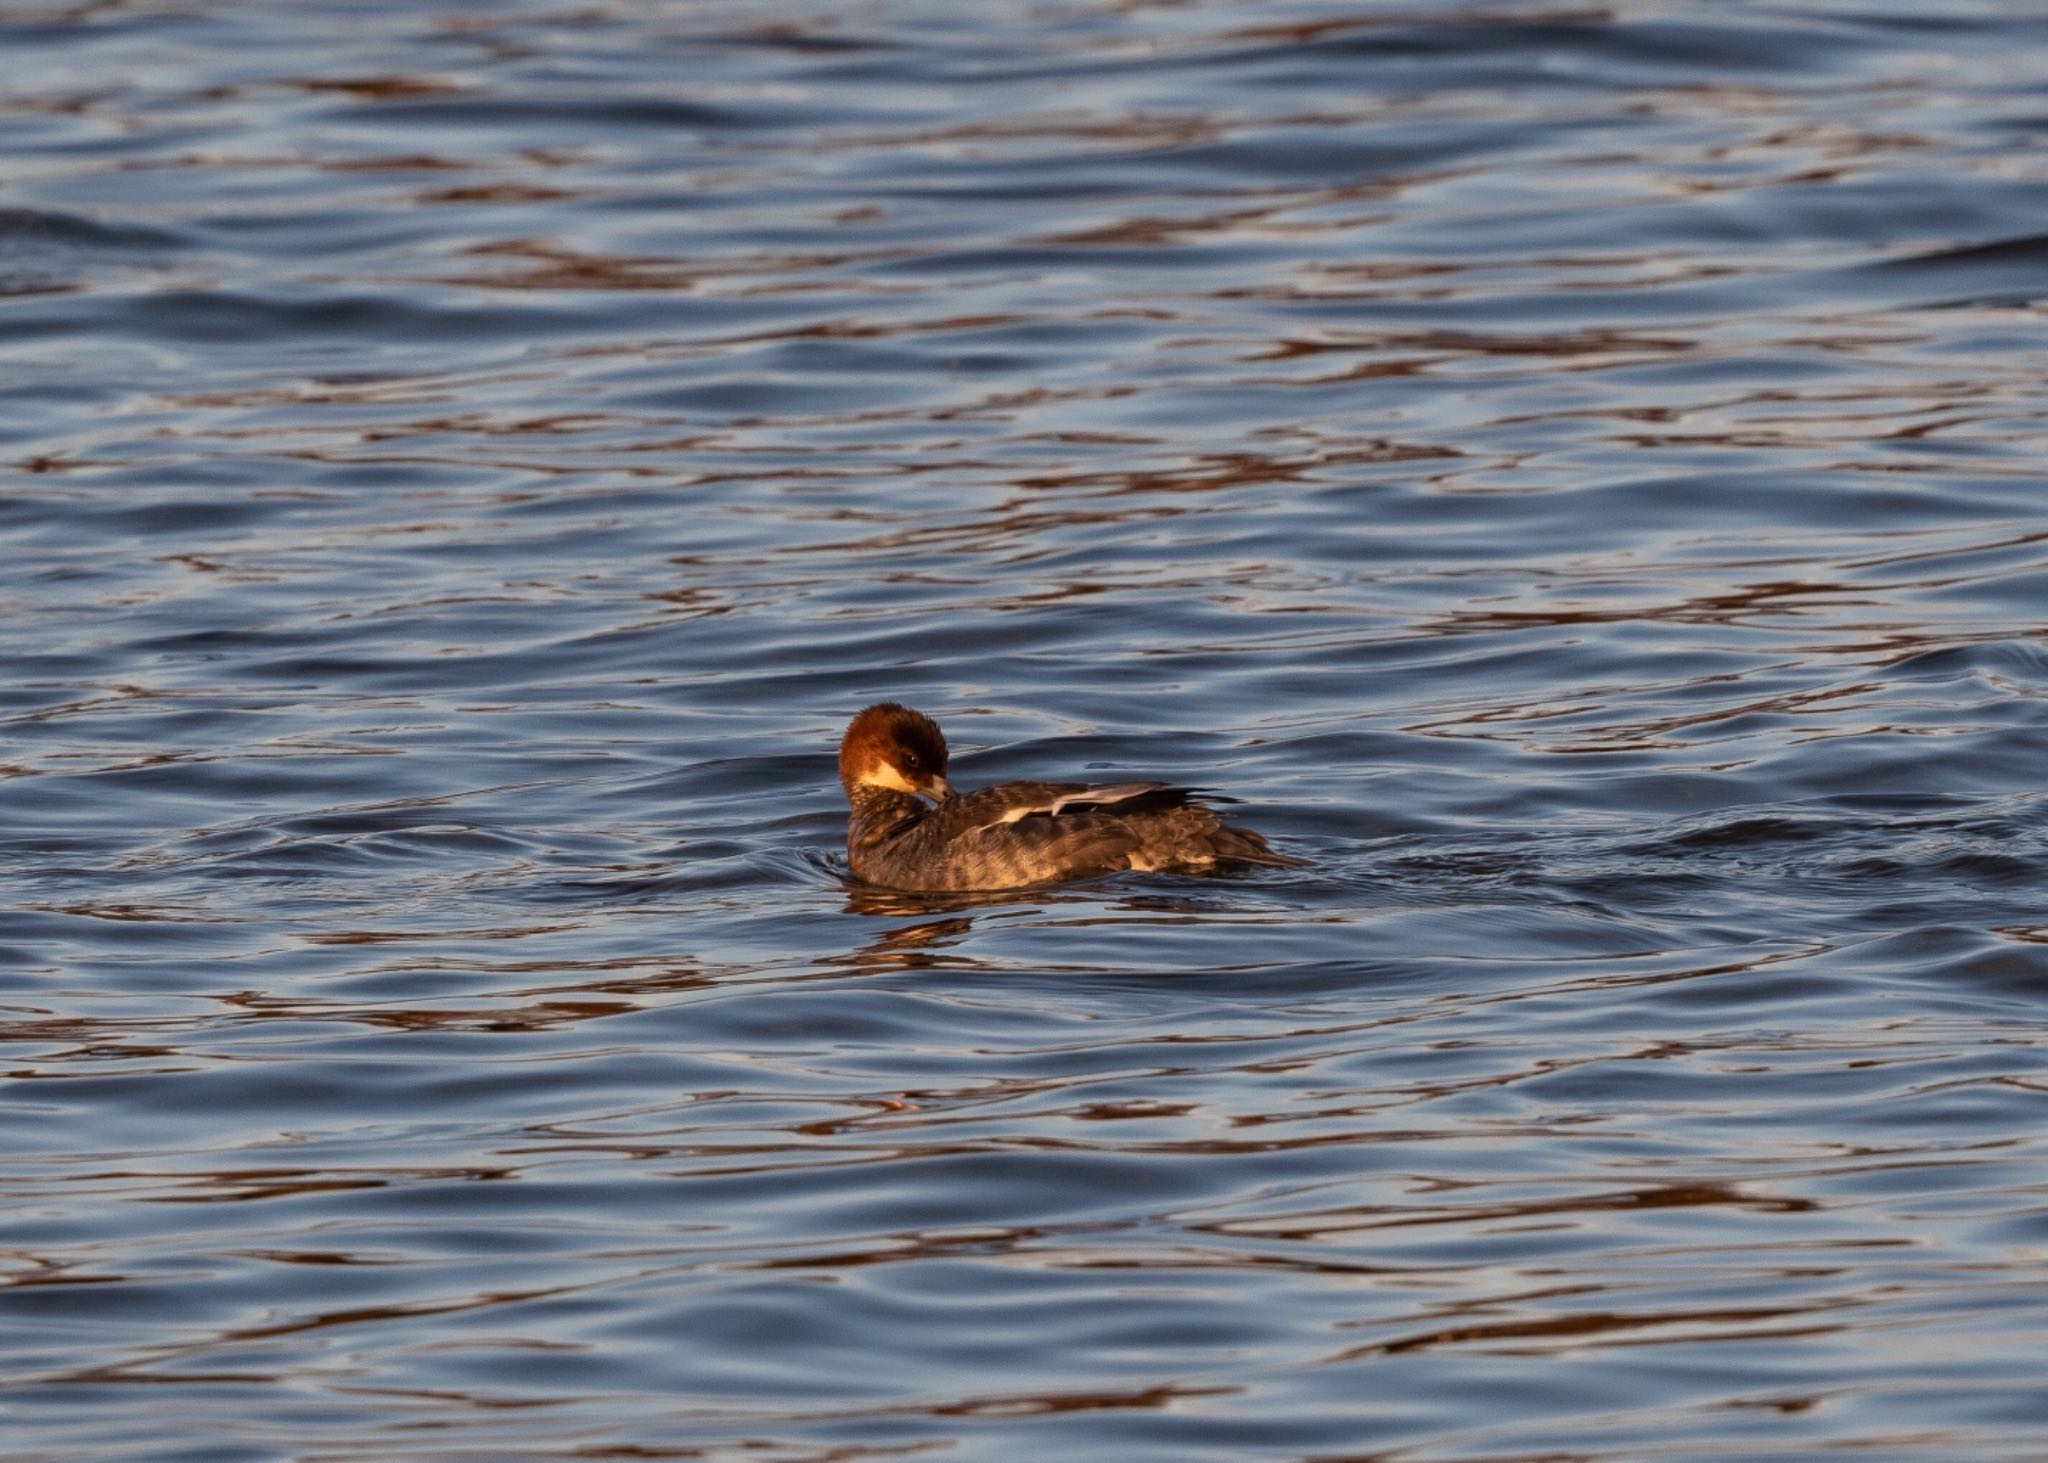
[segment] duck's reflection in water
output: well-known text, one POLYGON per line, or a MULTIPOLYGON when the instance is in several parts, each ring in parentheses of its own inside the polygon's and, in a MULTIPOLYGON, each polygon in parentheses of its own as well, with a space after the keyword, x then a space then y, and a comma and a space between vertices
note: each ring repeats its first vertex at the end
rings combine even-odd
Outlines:
POLYGON ((900 918, 924 916, 914 923, 882 929, 857 948, 823 961, 828 966, 874 971, 978 965, 973 959, 950 952, 973 931, 975 920, 970 911, 1008 906, 1024 912, 1036 907, 1014 894, 923 894, 849 884, 844 911, 851 914, 900 918))
MULTIPOLYGON (((998 954, 987 939, 1001 928, 1053 931, 1098 926, 1119 930, 1138 925, 1239 924, 1258 921, 1268 914, 1195 894, 1117 891, 1112 881, 1018 891, 919 893, 847 882, 844 913, 913 921, 883 929, 851 951, 819 960, 820 969, 874 973, 896 970, 962 970, 991 974, 1023 968, 998 954), (969 945, 978 929, 981 939, 969 945)), ((1092 967, 1047 960, 1049 949, 1032 940, 1028 969, 1089 972, 1092 967)))

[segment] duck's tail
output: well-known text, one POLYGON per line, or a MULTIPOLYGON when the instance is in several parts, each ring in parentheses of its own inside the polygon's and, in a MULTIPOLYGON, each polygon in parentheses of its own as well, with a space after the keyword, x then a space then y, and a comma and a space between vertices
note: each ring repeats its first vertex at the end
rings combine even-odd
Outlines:
POLYGON ((1262 836, 1252 831, 1221 823, 1210 838, 1215 858, 1236 862, 1271 867, 1307 867, 1310 861, 1280 853, 1272 849, 1262 836))

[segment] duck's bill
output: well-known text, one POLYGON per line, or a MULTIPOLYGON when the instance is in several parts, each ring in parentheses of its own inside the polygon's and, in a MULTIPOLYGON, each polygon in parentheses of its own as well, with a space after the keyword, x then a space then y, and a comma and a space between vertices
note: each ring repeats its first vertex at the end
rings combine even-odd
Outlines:
POLYGON ((920 789, 921 795, 931 798, 935 802, 943 802, 953 797, 953 791, 944 777, 934 777, 927 780, 924 786, 920 789))

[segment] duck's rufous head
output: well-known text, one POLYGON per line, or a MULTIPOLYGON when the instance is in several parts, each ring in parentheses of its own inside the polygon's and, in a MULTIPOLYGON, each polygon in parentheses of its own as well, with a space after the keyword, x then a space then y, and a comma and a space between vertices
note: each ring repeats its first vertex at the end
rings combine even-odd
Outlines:
POLYGON ((858 785, 881 787, 943 801, 953 795, 946 779, 948 752, 943 735, 932 719, 899 704, 887 702, 867 707, 851 721, 842 740, 839 757, 840 780, 850 796, 858 785))

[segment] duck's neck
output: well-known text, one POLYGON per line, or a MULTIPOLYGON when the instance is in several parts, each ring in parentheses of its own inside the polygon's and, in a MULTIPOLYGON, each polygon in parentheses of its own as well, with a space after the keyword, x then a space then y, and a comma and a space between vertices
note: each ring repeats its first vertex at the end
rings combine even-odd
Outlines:
POLYGON ((870 784, 855 784, 846 790, 852 811, 849 826, 849 847, 872 845, 896 834, 925 816, 927 805, 911 794, 870 784))

